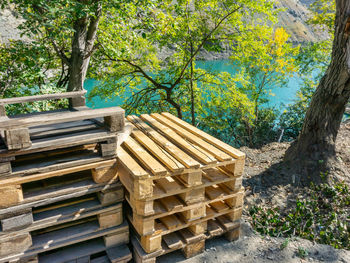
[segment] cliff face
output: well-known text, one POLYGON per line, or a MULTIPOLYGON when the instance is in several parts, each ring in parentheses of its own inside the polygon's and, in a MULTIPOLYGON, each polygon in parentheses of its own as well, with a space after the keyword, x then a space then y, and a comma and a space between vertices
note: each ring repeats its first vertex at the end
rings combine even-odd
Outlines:
MULTIPOLYGON (((291 36, 290 39, 294 44, 301 44, 326 39, 328 36, 327 32, 321 32, 306 23, 310 16, 310 11, 308 11, 307 6, 315 0, 276 0, 275 8, 280 8, 285 9, 279 15, 279 22, 278 26, 283 26, 291 36)), ((21 21, 15 18, 12 12, 10 9, 0 10, 0 42, 6 42, 10 39, 20 39, 20 33, 17 27, 21 21)), ((227 47, 221 54, 211 54, 204 51, 200 58, 209 59, 218 59, 227 58, 230 52, 227 47)))
POLYGON ((290 35, 290 41, 296 44, 301 44, 310 42, 314 42, 325 39, 329 37, 327 32, 323 31, 312 26, 307 24, 307 20, 309 19, 311 14, 307 7, 311 3, 314 1, 310 0, 305 0, 301 1, 295 0, 277 0, 276 3, 276 7, 286 9, 279 14, 279 21, 278 26, 283 26, 290 35))

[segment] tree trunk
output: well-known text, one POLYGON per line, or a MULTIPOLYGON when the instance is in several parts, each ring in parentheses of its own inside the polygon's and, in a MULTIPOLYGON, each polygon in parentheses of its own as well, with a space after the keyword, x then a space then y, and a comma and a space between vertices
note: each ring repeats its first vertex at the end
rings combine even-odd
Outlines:
POLYGON ((327 172, 329 167, 336 160, 335 143, 337 135, 346 106, 350 96, 350 1, 344 0, 336 0, 336 9, 335 34, 334 38, 331 62, 325 74, 321 80, 313 96, 309 107, 306 114, 302 130, 296 142, 287 151, 285 157, 285 161, 292 161, 302 167, 306 167, 306 172, 309 178, 304 178, 308 182, 312 181, 317 182, 321 181, 320 172, 327 172))
POLYGON ((93 52, 99 20, 101 16, 102 12, 101 4, 98 2, 96 11, 94 17, 84 17, 77 20, 74 24, 74 30, 75 30, 72 43, 72 50, 69 67, 69 79, 68 84, 67 91, 74 91, 83 89, 90 58, 93 52))
MULTIPOLYGON (((190 69, 190 80, 191 98, 191 113, 192 125, 196 126, 195 125, 195 101, 193 83, 193 74, 194 70, 193 59, 191 60, 190 69)), ((193 55, 193 46, 192 39, 190 44, 191 46, 191 58, 193 55)))

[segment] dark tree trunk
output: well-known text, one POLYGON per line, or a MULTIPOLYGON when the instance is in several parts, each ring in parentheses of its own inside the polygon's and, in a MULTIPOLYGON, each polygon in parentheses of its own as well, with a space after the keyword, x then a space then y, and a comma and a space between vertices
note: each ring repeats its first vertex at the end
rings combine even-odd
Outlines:
MULTIPOLYGON (((194 70, 193 59, 191 60, 190 69, 190 80, 191 98, 191 113, 192 125, 196 126, 195 125, 195 99, 193 85, 193 76, 194 70)), ((193 55, 193 44, 191 39, 191 58, 193 55)))
POLYGON ((74 24, 74 28, 75 32, 73 37, 72 46, 72 51, 69 66, 69 79, 68 84, 67 91, 74 91, 83 89, 85 79, 90 59, 93 52, 99 20, 101 16, 101 11, 102 11, 100 3, 98 3, 96 12, 94 17, 86 17, 78 19, 74 24))
POLYGON ((306 114, 302 130, 296 142, 287 151, 285 157, 285 161, 292 161, 302 167, 306 167, 306 172, 309 178, 305 178, 307 182, 312 181, 319 182, 321 179, 320 172, 326 172, 331 164, 336 160, 335 143, 337 135, 346 106, 350 96, 350 1, 346 0, 337 0, 336 5, 335 34, 334 38, 331 62, 325 74, 321 80, 312 98, 310 105, 306 114))

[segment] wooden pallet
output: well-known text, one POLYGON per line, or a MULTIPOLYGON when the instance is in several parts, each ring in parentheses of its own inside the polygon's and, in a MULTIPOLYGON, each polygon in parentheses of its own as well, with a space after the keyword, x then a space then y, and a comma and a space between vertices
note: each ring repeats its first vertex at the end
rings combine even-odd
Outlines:
POLYGON ((0 180, 16 177, 21 177, 34 174, 56 171, 61 169, 70 168, 87 164, 95 163, 116 158, 116 147, 114 142, 115 140, 115 136, 113 140, 108 140, 104 142, 88 144, 72 147, 36 153, 26 154, 18 154, 14 156, 3 159, 6 161, 0 163, 0 180), (111 147, 110 149, 106 147, 107 145, 111 147))
POLYGON ((206 169, 218 167, 235 177, 240 177, 243 172, 245 155, 241 152, 188 124, 167 113, 161 114, 141 115, 141 118, 134 116, 128 116, 127 118, 135 127, 130 136, 118 150, 118 160, 122 168, 121 169, 125 175, 123 184, 133 187, 133 192, 136 199, 144 199, 154 195, 151 187, 155 180, 159 182, 165 182, 164 187, 170 185, 163 179, 173 177, 187 187, 194 187, 202 184, 202 171, 206 169))
POLYGON ((13 234, 17 234, 23 232, 29 232, 60 224, 103 213, 109 213, 112 211, 122 213, 122 205, 117 203, 123 201, 123 188, 116 183, 115 186, 107 190, 103 190, 96 192, 92 192, 89 194, 83 193, 76 188, 74 189, 79 191, 74 193, 73 199, 70 194, 57 197, 49 202, 41 203, 32 203, 32 206, 28 208, 22 208, 14 207, 1 211, 0 220, 0 238, 7 237, 13 234))
POLYGON ((112 183, 117 180, 117 164, 115 159, 97 162, 59 170, 29 175, 21 177, 8 178, 0 180, 0 209, 3 208, 13 206, 30 202, 44 198, 61 195, 59 192, 54 192, 54 188, 61 188, 62 185, 67 185, 83 179, 92 179, 97 184, 106 185, 104 184, 112 183), (33 190, 35 187, 40 188, 46 187, 41 191, 51 192, 45 196, 37 193, 39 192, 33 190))
POLYGON ((218 236, 224 235, 230 241, 234 241, 238 239, 240 234, 240 221, 238 220, 228 223, 228 221, 224 219, 219 220, 211 219, 206 222, 206 229, 203 234, 195 234, 187 230, 182 230, 168 234, 162 238, 160 249, 150 253, 145 252, 140 242, 136 237, 132 237, 131 240, 133 247, 133 255, 135 263, 155 263, 158 257, 172 252, 178 250, 182 250, 184 257, 189 258, 199 254, 203 252, 205 248, 205 240, 218 236))
POLYGON ((159 219, 155 224, 153 233, 149 235, 142 235, 138 234, 136 230, 137 226, 134 224, 133 219, 131 215, 127 215, 128 219, 140 240, 143 249, 148 253, 156 251, 160 249, 162 237, 168 234, 187 228, 193 233, 197 235, 205 232, 206 226, 207 221, 211 219, 217 218, 218 220, 232 222, 240 219, 242 214, 242 207, 232 208, 224 202, 218 203, 213 203, 206 206, 205 216, 191 221, 182 221, 182 219, 175 214, 159 219))
POLYGON ((131 242, 133 246, 133 258, 136 263, 155 263, 157 257, 164 255, 177 250, 181 250, 186 258, 192 257, 203 252, 205 247, 205 235, 203 234, 195 235, 187 230, 180 230, 182 231, 175 232, 163 237, 160 249, 151 253, 146 253, 142 247, 138 239, 134 237, 131 238, 131 242))
POLYGON ((128 224, 125 222, 121 224, 122 220, 121 210, 119 209, 112 213, 108 212, 61 224, 25 233, 17 233, 13 235, 2 238, 0 244, 0 262, 4 262, 16 260, 20 258, 25 258, 59 248, 100 237, 104 237, 105 247, 112 247, 128 243, 129 237, 128 224))
POLYGON ((197 220, 206 217, 206 206, 213 206, 219 212, 221 208, 226 209, 242 207, 243 203, 244 191, 243 187, 239 192, 232 192, 223 185, 215 185, 205 188, 205 199, 201 202, 196 203, 189 205, 182 201, 180 197, 176 196, 168 197, 155 202, 155 210, 157 211, 154 215, 146 216, 139 215, 132 207, 128 198, 126 198, 131 206, 130 217, 133 225, 139 235, 150 235, 156 232, 156 224, 164 224, 169 228, 175 227, 178 225, 188 225, 197 220))
POLYGON ((98 238, 93 240, 73 245, 45 253, 39 254, 36 260, 40 263, 76 263, 80 262, 99 263, 125 263, 131 261, 132 255, 127 245, 123 244, 118 246, 107 248, 102 238, 98 238))
POLYGON ((233 193, 239 191, 242 185, 242 176, 235 177, 231 174, 216 168, 211 168, 203 171, 201 180, 202 184, 197 186, 188 187, 174 177, 165 178, 153 181, 153 183, 149 188, 148 193, 143 195, 148 197, 142 199, 137 194, 139 189, 143 187, 138 184, 139 181, 133 181, 127 172, 126 173, 123 167, 118 167, 118 176, 125 187, 127 191, 127 198, 136 213, 143 216, 152 215, 156 213, 156 203, 162 200, 172 199, 176 196, 187 205, 189 205, 204 201, 205 197, 205 189, 218 184, 222 184, 233 193))
MULTIPOLYGON (((39 144, 44 142, 47 138, 75 132, 81 130, 81 127, 77 128, 73 126, 81 126, 82 121, 97 118, 104 118, 103 126, 107 128, 103 129, 111 133, 121 131, 124 127, 124 110, 119 107, 114 107, 99 109, 91 109, 85 106, 85 99, 83 104, 77 106, 77 104, 70 108, 65 110, 52 111, 36 113, 32 113, 7 117, 4 109, 4 105, 8 104, 29 102, 48 99, 44 96, 34 96, 30 97, 24 97, 9 99, 0 99, 0 117, 1 136, 6 148, 1 150, 19 150, 33 147, 34 142, 32 140, 39 140, 39 144)), ((61 142, 65 143, 71 143, 67 137, 61 142)), ((68 93, 64 97, 70 97, 68 93)), ((75 97, 76 93, 71 95, 75 97)), ((59 95, 55 96, 59 99, 59 95)), ((77 140, 82 139, 78 137, 77 140)), ((48 141, 46 145, 48 148, 48 141)), ((78 96, 82 96, 80 93, 78 96)))

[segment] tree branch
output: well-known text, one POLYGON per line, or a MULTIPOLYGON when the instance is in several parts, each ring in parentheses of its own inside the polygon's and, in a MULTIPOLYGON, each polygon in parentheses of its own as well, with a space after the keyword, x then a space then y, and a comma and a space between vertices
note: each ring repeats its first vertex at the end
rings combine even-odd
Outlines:
POLYGON ((179 76, 171 87, 172 90, 181 80, 186 70, 186 69, 194 58, 198 53, 205 43, 211 36, 220 26, 226 19, 234 13, 238 11, 241 7, 240 5, 239 7, 238 7, 227 14, 219 20, 219 21, 214 27, 202 41, 185 65, 180 73, 180 75, 179 76))

